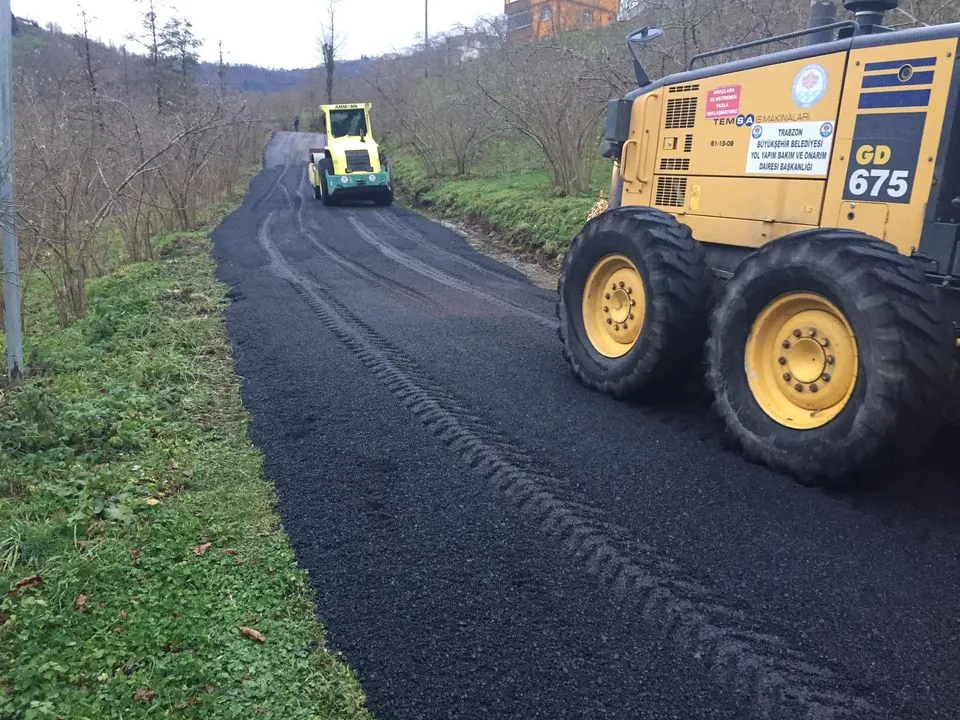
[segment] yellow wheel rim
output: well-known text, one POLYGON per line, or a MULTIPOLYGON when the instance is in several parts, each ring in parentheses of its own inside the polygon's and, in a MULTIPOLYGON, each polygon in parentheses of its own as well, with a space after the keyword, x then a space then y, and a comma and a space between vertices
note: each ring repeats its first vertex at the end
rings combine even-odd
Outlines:
POLYGON ((788 293, 772 301, 756 319, 746 345, 745 366, 749 384, 754 397, 766 414, 782 425, 795 430, 810 430, 824 426, 840 414, 852 396, 858 376, 858 348, 852 327, 838 308, 824 297, 810 293, 788 293))
POLYGON ((636 344, 643 328, 646 306, 643 280, 635 264, 621 253, 602 257, 590 273, 585 286, 582 303, 582 312, 585 330, 591 344, 598 353, 609 358, 618 358, 627 354, 636 344))

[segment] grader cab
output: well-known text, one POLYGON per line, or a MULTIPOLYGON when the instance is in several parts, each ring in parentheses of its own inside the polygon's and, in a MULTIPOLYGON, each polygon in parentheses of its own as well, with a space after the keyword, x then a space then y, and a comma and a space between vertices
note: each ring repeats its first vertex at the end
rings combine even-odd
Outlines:
POLYGON ((634 48, 659 36, 659 30, 647 27, 631 36, 639 88, 609 105, 605 155, 615 160, 609 210, 589 221, 571 245, 560 281, 558 311, 563 352, 576 377, 589 387, 618 397, 666 396, 703 363, 721 421, 748 457, 810 484, 839 484, 899 455, 923 452, 955 395, 960 339, 960 80, 957 61, 960 24, 892 31, 881 24, 897 0, 846 0, 852 19, 837 21, 835 2, 816 1, 809 29, 697 56, 687 71, 652 82, 634 48), (730 53, 793 40, 803 42, 795 48, 703 67, 703 63, 730 53))

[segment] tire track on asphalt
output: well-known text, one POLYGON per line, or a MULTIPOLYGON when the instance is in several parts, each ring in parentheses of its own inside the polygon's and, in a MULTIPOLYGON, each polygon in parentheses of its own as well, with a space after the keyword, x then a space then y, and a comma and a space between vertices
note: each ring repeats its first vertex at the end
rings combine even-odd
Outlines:
POLYGON ((315 281, 301 273, 285 259, 270 237, 271 212, 258 229, 258 238, 275 275, 289 284, 313 311, 321 322, 429 431, 438 437, 468 466, 484 478, 494 490, 514 504, 588 573, 614 594, 625 610, 637 612, 645 627, 676 652, 699 663, 721 685, 750 703, 755 717, 765 720, 831 720, 881 717, 880 710, 856 694, 844 689, 850 682, 828 669, 812 662, 785 640, 742 612, 727 606, 707 587, 689 580, 682 570, 633 537, 626 529, 609 521, 602 511, 588 504, 561 479, 537 472, 535 459, 435 383, 403 351, 388 342, 315 281))
POLYGON ((264 202, 271 198, 278 188, 282 188, 283 187, 282 183, 293 167, 284 165, 282 171, 279 171, 276 179, 269 189, 260 197, 253 202, 250 206, 251 210, 255 210, 264 202))
POLYGON ((504 308, 521 315, 545 327, 556 330, 557 324, 556 319, 533 311, 521 305, 488 293, 437 268, 410 256, 393 246, 379 239, 371 228, 353 214, 348 214, 347 219, 362 238, 389 259, 425 277, 448 287, 473 296, 504 308))
POLYGON ((354 262, 321 241, 306 225, 304 217, 305 201, 309 201, 303 190, 302 179, 298 189, 299 208, 295 207, 291 199, 291 207, 297 212, 297 218, 301 234, 320 252, 348 272, 361 279, 412 300, 431 303, 435 302, 429 296, 388 276, 354 262))
POLYGON ((376 210, 373 215, 389 229, 417 245, 433 253, 438 256, 450 259, 472 270, 477 271, 501 281, 507 281, 527 289, 531 285, 528 281, 519 279, 510 274, 487 267, 429 241, 426 236, 401 218, 384 210, 376 210))

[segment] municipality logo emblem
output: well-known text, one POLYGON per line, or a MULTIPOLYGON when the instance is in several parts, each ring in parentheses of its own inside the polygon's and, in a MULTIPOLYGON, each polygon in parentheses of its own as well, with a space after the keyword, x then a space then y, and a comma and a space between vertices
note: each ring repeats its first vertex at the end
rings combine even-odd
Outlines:
POLYGON ((813 64, 805 67, 799 72, 794 81, 792 89, 793 98, 798 107, 809 108, 819 103, 826 93, 828 84, 827 72, 821 65, 813 64))
POLYGON ((829 138, 833 133, 833 124, 829 122, 826 122, 821 125, 820 132, 821 136, 825 138, 829 138))
POLYGON ((762 136, 763 132, 763 126, 758 124, 753 126, 752 135, 753 139, 758 139, 762 136))

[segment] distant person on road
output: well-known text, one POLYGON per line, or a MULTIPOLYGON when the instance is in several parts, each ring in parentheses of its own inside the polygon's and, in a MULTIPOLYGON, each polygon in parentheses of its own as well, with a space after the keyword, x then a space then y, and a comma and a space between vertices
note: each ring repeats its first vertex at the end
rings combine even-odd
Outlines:
POLYGON ((293 126, 295 132, 299 132, 299 128, 300 124, 299 116, 296 116, 294 120, 293 126))

